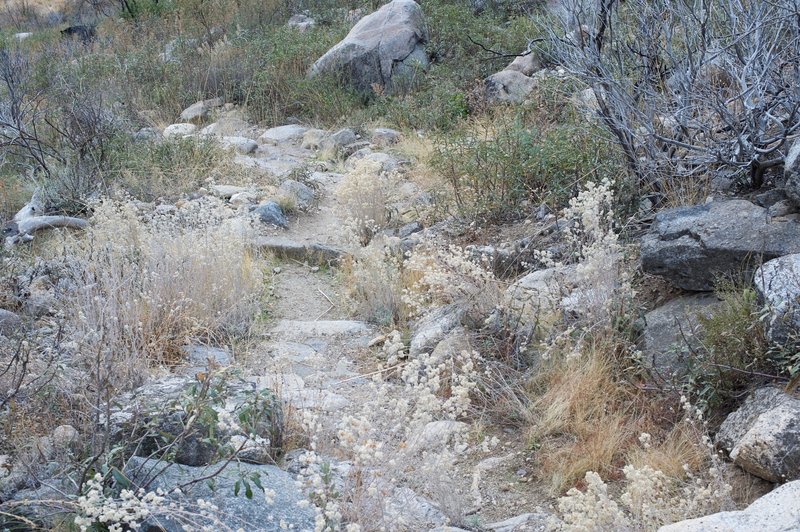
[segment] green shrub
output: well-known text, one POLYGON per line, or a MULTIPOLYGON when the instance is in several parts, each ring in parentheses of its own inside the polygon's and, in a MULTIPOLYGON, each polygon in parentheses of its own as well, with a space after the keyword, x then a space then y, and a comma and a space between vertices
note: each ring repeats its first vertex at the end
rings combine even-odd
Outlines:
POLYGON ((614 179, 618 176, 620 167, 615 161, 611 143, 602 136, 596 128, 573 122, 537 126, 521 112, 514 115, 491 115, 466 122, 453 133, 438 137, 432 164, 451 185, 455 199, 462 213, 470 216, 485 215, 492 219, 517 218, 522 201, 563 206, 582 183, 591 180, 598 182, 607 177, 614 179))

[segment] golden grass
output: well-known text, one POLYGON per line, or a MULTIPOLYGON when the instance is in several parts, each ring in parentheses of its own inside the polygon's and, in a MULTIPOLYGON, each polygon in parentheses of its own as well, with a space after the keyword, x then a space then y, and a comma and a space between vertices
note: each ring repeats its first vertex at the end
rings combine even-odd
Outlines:
POLYGON ((605 476, 615 472, 623 452, 634 433, 630 409, 624 400, 626 394, 625 385, 614 378, 614 366, 612 359, 615 345, 607 340, 600 340, 583 347, 569 357, 556 355, 535 379, 531 392, 531 418, 535 420, 527 435, 532 447, 538 448, 537 457, 542 468, 542 473, 554 493, 562 493, 584 477, 586 471, 595 471, 605 476))
POLYGON ((673 427, 663 440, 647 448, 639 447, 632 450, 627 454, 626 462, 638 468, 648 466, 663 473, 669 477, 679 479, 686 477, 685 465, 692 472, 698 471, 708 460, 709 452, 702 442, 702 436, 695 427, 683 421, 673 427))

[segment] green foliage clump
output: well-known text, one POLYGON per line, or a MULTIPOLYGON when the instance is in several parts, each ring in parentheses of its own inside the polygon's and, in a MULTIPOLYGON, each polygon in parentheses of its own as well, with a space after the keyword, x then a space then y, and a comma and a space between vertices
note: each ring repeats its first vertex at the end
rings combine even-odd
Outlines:
POLYGON ((563 206, 583 183, 617 177, 622 169, 615 159, 612 143, 595 127, 573 122, 537 125, 522 112, 512 115, 503 115, 487 121, 486 117, 466 122, 452 134, 439 136, 432 164, 451 185, 456 202, 463 213, 471 216, 485 215, 492 219, 516 218, 524 201, 563 206))

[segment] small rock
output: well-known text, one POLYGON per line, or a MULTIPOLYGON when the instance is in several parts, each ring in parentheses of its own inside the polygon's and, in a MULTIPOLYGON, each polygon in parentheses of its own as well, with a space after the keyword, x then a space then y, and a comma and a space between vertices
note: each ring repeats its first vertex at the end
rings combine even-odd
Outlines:
POLYGON ((410 444, 409 446, 410 452, 420 454, 426 452, 437 452, 448 446, 461 436, 465 435, 470 427, 467 424, 462 422, 450 420, 441 420, 427 423, 418 434, 413 435, 409 438, 410 444))
MULTIPOLYGON (((278 146, 279 145, 294 145, 298 144, 304 139, 304 135, 310 130, 307 127, 294 124, 275 127, 267 130, 258 138, 259 143, 278 146)), ((319 130, 311 130, 314 131, 321 131, 319 130)))
POLYGON ((175 138, 182 138, 195 133, 197 129, 196 125, 189 123, 178 123, 167 126, 162 133, 164 139, 175 138))
POLYGON ((280 274, 282 271, 283 270, 279 267, 274 267, 272 270, 274 274, 280 274))
POLYGON ((324 140, 329 134, 329 132, 321 129, 309 129, 303 134, 301 146, 303 149, 316 150, 321 148, 324 140))
POLYGON ((154 142, 160 140, 162 136, 161 132, 156 128, 150 127, 142 128, 132 135, 135 142, 154 142))
POLYGON ((397 237, 402 239, 410 237, 411 235, 419 232, 424 229, 421 223, 416 221, 404 225, 398 229, 397 233, 397 237))
POLYGON ((484 80, 484 85, 488 101, 493 102, 509 103, 518 104, 524 102, 536 86, 536 82, 533 78, 526 76, 520 72, 509 70, 506 70, 495 73, 484 80))
POLYGON ((296 206, 301 210, 306 211, 313 205, 315 198, 315 193, 310 187, 300 182, 290 179, 288 179, 282 182, 279 189, 294 200, 296 206))
POLYGON ((180 120, 186 123, 198 124, 207 119, 213 109, 220 108, 223 104, 223 100, 220 98, 213 98, 207 100, 199 101, 186 108, 180 115, 180 120))
POLYGON ((254 192, 250 191, 244 191, 242 192, 238 192, 230 196, 229 201, 231 205, 237 206, 252 205, 259 202, 259 195, 254 192))
POLYGON ((542 532, 549 530, 547 524, 551 516, 545 513, 526 513, 515 517, 486 525, 486 529, 493 532, 515 532, 519 531, 542 532))
POLYGON ((288 27, 294 28, 301 33, 313 28, 316 24, 315 20, 307 15, 301 14, 296 14, 291 16, 287 23, 288 27))
POLYGON ((431 312, 419 320, 415 325, 412 332, 409 349, 410 356, 416 356, 423 352, 429 352, 440 342, 445 338, 447 334, 459 325, 464 314, 464 310, 454 305, 444 306, 431 312))
POLYGON ((740 408, 729 415, 722 424, 716 436, 717 445, 728 451, 734 463, 750 473, 771 482, 783 482, 800 478, 800 400, 776 388, 766 387, 756 390, 747 398, 740 408))
POLYGON ((323 138, 319 145, 319 149, 324 152, 337 156, 338 156, 345 147, 354 143, 358 140, 356 134, 350 129, 342 129, 334 133, 323 138))
POLYGON ((227 349, 201 345, 190 345, 181 347, 181 351, 185 357, 186 363, 190 366, 195 367, 202 371, 209 364, 218 368, 227 367, 232 363, 231 352, 227 349))
POLYGON ((223 146, 227 148, 233 148, 238 152, 245 155, 253 153, 257 150, 258 146, 257 142, 249 138, 237 136, 223 136, 220 141, 223 146))
POLYGON ((70 425, 60 425, 53 430, 51 437, 53 444, 56 448, 64 448, 71 447, 79 441, 80 435, 76 429, 70 425))
POLYGON ((262 223, 277 226, 288 230, 288 221, 279 205, 273 201, 267 201, 256 208, 254 212, 262 223))
POLYGON ((229 199, 236 194, 247 192, 250 190, 244 187, 229 185, 215 185, 211 187, 211 193, 216 197, 223 199, 229 199))
POLYGON ((281 259, 289 259, 298 261, 304 263, 327 266, 338 264, 345 255, 344 251, 325 244, 317 243, 306 244, 279 237, 268 237, 255 240, 255 246, 263 251, 270 253, 281 259))
POLYGON ((400 138, 400 133, 394 129, 386 128, 377 128, 373 130, 371 141, 373 144, 379 147, 386 147, 397 143, 400 138))
POLYGON ((7 337, 14 336, 22 327, 22 319, 16 314, 8 310, 0 309, 0 334, 7 337))

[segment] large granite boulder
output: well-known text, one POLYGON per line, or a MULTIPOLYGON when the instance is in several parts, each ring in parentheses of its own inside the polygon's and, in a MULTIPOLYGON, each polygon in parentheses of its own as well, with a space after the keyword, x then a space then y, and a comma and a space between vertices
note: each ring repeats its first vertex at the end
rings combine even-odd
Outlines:
POLYGON ((787 154, 784 165, 784 174, 785 178, 784 189, 789 199, 797 205, 800 205, 800 140, 795 140, 787 154))
POLYGON ((198 500, 203 500, 206 508, 210 508, 208 517, 198 512, 193 515, 187 512, 170 511, 167 504, 160 505, 165 511, 150 516, 142 530, 163 530, 167 532, 177 532, 187 530, 242 530, 276 531, 289 529, 301 531, 314 530, 315 513, 312 507, 298 505, 304 498, 290 474, 272 465, 254 465, 234 462, 214 464, 207 467, 193 467, 134 457, 129 460, 125 473, 135 486, 148 485, 148 491, 162 490, 180 507, 194 508, 198 500), (178 494, 174 490, 179 486, 183 486, 178 494), (244 480, 249 484, 249 490, 244 484, 244 480))
POLYGON ((171 376, 151 382, 131 392, 121 395, 114 400, 106 427, 112 445, 124 445, 131 455, 147 457, 164 454, 176 463, 192 466, 204 466, 238 451, 239 460, 257 463, 271 463, 280 451, 282 443, 282 406, 270 390, 260 388, 254 383, 218 374, 213 376, 205 375, 202 382, 189 377, 171 376))
POLYGON ((759 297, 766 305, 769 311, 769 318, 766 325, 768 339, 775 344, 784 345, 789 342, 796 343, 800 336, 800 254, 792 254, 768 261, 757 270, 754 277, 754 283, 759 297))
POLYGON ((428 37, 422 10, 414 0, 393 0, 359 21, 345 38, 315 62, 309 73, 310 77, 326 74, 337 74, 343 76, 359 93, 370 95, 376 86, 390 91, 409 82, 418 68, 426 69, 429 63, 424 47, 428 37))
POLYGON ((778 388, 767 387, 756 390, 749 396, 740 408, 729 415, 722 424, 715 438, 718 446, 726 450, 735 464, 754 475, 772 482, 783 482, 800 478, 800 399, 788 394, 778 388))
POLYGON ((800 252, 800 223, 792 221, 776 221, 769 218, 765 209, 745 200, 712 201, 703 205, 665 210, 658 214, 650 232, 642 238, 641 247, 642 269, 646 272, 664 277, 677 286, 688 290, 699 291, 711 291, 718 278, 754 270, 762 261, 800 252))
POLYGON ((745 509, 741 511, 731 511, 718 513, 699 518, 687 520, 661 527, 657 532, 694 532, 731 531, 787 532, 800 530, 800 481, 795 481, 783 485, 758 499, 745 509))

